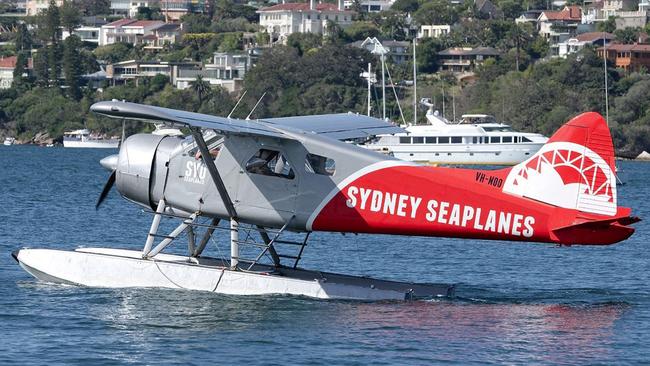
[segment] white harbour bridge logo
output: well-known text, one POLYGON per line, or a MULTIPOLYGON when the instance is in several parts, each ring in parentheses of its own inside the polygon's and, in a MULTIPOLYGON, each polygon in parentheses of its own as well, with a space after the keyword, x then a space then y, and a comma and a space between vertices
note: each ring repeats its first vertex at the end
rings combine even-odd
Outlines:
POLYGON ((515 166, 508 175, 504 184, 504 192, 533 199, 561 207, 587 212, 611 216, 617 213, 615 174, 610 167, 600 156, 587 147, 569 142, 554 142, 545 145, 531 158, 515 166))

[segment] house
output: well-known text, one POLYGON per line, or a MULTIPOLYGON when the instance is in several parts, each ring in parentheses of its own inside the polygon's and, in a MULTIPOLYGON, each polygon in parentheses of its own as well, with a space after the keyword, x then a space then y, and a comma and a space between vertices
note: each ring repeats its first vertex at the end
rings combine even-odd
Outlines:
POLYGON ((366 49, 371 53, 379 55, 383 54, 395 64, 401 64, 409 61, 412 56, 409 50, 411 43, 407 41, 401 41, 387 40, 381 41, 376 38, 367 38, 363 41, 357 41, 350 44, 350 46, 366 49))
POLYGON ((463 73, 473 72, 476 66, 483 64, 488 58, 497 58, 500 54, 496 49, 489 47, 465 48, 455 47, 457 48, 449 48, 442 51, 438 52, 437 56, 439 60, 440 69, 444 71, 449 71, 460 74, 463 73))
POLYGON ((646 10, 641 11, 620 11, 616 13, 615 24, 616 22, 616 29, 634 28, 638 27, 643 28, 648 22, 650 12, 646 10))
POLYGON ((106 79, 113 85, 118 85, 123 84, 130 80, 134 80, 137 84, 140 79, 153 77, 157 75, 163 75, 168 77, 173 86, 176 84, 176 77, 180 68, 189 69, 200 70, 200 63, 196 62, 171 62, 151 61, 129 60, 107 65, 106 70, 106 79))
POLYGON ((542 11, 543 10, 530 10, 523 12, 520 16, 515 19, 516 24, 529 23, 537 23, 537 21, 542 11))
MULTIPOLYGON (((25 15, 31 16, 38 15, 41 11, 46 10, 49 6, 51 0, 26 0, 25 5, 25 15)), ((63 4, 63 0, 55 0, 55 5, 60 6, 63 4)))
POLYGON ((136 20, 132 19, 120 19, 120 20, 103 25, 100 30, 99 46, 107 45, 119 42, 129 43, 135 45, 143 43, 143 37, 153 33, 154 30, 165 24, 165 22, 161 21, 136 20))
MULTIPOLYGON (((101 27, 95 27, 83 26, 77 28, 73 30, 73 34, 77 36, 84 42, 91 43, 99 46, 101 27)), ((62 31, 62 39, 64 40, 70 36, 68 30, 64 29, 62 31)))
POLYGON ((638 0, 603 0, 602 11, 603 15, 603 19, 607 19, 611 16, 618 16, 617 12, 623 11, 627 11, 635 9, 639 3, 638 0))
MULTIPOLYGON (((359 0, 359 4, 361 11, 366 12, 379 12, 389 10, 395 2, 397 0, 359 0)), ((354 6, 354 0, 344 0, 344 8, 351 11, 354 6)))
POLYGON ((12 56, 8 57, 0 57, 0 89, 7 89, 11 88, 13 81, 14 77, 13 73, 16 65, 17 60, 17 56, 12 56))
POLYGON ((605 32, 590 32, 588 33, 583 33, 569 39, 564 42, 558 43, 558 57, 566 58, 566 55, 577 52, 587 45, 602 46, 609 43, 614 40, 615 36, 613 34, 605 32))
POLYGON ((168 24, 163 24, 156 28, 152 29, 151 33, 147 35, 142 38, 144 43, 146 44, 145 49, 150 49, 157 50, 161 49, 166 45, 175 44, 180 41, 182 34, 182 24, 172 23, 166 23, 168 24))
POLYGON ((311 0, 307 3, 283 3, 263 8, 257 11, 260 16, 260 25, 271 37, 272 41, 276 40, 280 42, 285 42, 287 37, 291 34, 296 33, 304 33, 327 34, 327 29, 329 21, 337 23, 340 27, 345 28, 352 24, 352 17, 355 12, 345 10, 343 4, 343 0, 339 0, 337 5, 329 3, 318 3, 314 0, 311 0))
POLYGON ((230 92, 238 92, 242 90, 244 76, 250 69, 252 65, 250 54, 227 53, 215 52, 213 56, 213 64, 207 64, 200 70, 185 68, 179 68, 175 80, 175 86, 179 89, 184 89, 190 87, 192 82, 200 75, 203 79, 213 85, 222 87, 230 92))
POLYGON ((191 13, 204 13, 209 5, 207 0, 166 0, 162 1, 159 1, 160 10, 167 21, 178 21, 184 15, 191 13))
POLYGON ((419 29, 417 37, 418 39, 427 38, 438 38, 442 36, 450 33, 451 29, 451 25, 421 25, 419 29))
POLYGON ((618 68, 625 70, 625 72, 639 71, 643 69, 650 70, 650 45, 643 44, 611 44, 606 47, 600 47, 597 51, 599 56, 602 57, 605 52, 607 60, 613 63, 618 68))
POLYGON ((559 56, 559 49, 558 44, 566 41, 577 34, 577 30, 582 20, 582 12, 580 7, 576 6, 566 6, 562 11, 543 11, 540 15, 537 21, 539 34, 547 39, 549 43, 551 56, 559 56))
POLYGON ((138 13, 138 8, 143 7, 150 7, 159 3, 159 0, 110 0, 110 8, 111 12, 115 15, 119 15, 127 17, 136 17, 138 13))

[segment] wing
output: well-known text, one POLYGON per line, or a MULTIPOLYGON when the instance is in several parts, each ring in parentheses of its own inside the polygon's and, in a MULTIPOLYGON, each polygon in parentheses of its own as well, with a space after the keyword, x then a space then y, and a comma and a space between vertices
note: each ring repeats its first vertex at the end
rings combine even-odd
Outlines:
POLYGON ((148 122, 157 122, 161 121, 188 126, 211 129, 223 134, 262 135, 274 137, 287 138, 282 132, 277 129, 255 121, 234 119, 159 107, 134 103, 113 100, 95 103, 90 108, 93 112, 113 118, 122 118, 140 120, 148 122))
POLYGON ((113 100, 95 103, 91 107, 91 111, 108 117, 133 119, 154 122, 160 121, 215 130, 222 134, 263 135, 273 137, 290 138, 282 131, 286 129, 304 131, 326 136, 334 139, 345 140, 360 138, 365 138, 379 134, 391 134, 405 132, 404 130, 387 122, 375 118, 349 113, 262 119, 254 121, 228 118, 153 106, 113 100))
POLYGON ((260 121, 273 125, 312 132, 318 134, 327 136, 335 139, 342 140, 365 138, 381 134, 388 134, 403 133, 407 131, 392 124, 376 118, 350 113, 342 113, 340 114, 330 114, 306 116, 286 117, 261 119, 260 121))

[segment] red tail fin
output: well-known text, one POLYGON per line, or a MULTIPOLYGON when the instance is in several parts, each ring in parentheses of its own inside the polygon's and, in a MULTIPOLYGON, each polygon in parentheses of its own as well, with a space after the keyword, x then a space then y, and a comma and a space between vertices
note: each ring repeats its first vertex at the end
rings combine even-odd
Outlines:
POLYGON ((603 117, 597 113, 589 112, 577 116, 560 128, 538 152, 527 160, 517 165, 509 172, 504 185, 504 192, 526 197, 557 206, 592 213, 609 216, 617 215, 616 183, 613 146, 609 130, 603 117))

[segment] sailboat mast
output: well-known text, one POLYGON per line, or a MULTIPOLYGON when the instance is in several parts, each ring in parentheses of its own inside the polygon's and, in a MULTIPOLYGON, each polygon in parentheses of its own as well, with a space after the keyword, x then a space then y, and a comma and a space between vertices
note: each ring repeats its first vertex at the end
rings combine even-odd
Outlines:
POLYGON ((606 116, 605 117, 607 125, 608 127, 609 125, 608 110, 608 82, 607 67, 606 46, 607 42, 603 32, 603 57, 604 71, 605 99, 605 112, 606 116))
POLYGON ((382 70, 382 110, 383 108, 382 116, 383 120, 386 120, 386 103, 385 82, 385 52, 382 46, 381 60, 382 70))
POLYGON ((371 110, 371 63, 368 63, 367 86, 367 112, 367 116, 370 116, 371 110))
POLYGON ((416 52, 416 39, 414 36, 413 43, 413 95, 414 117, 413 124, 416 125, 417 123, 417 75, 416 52))

